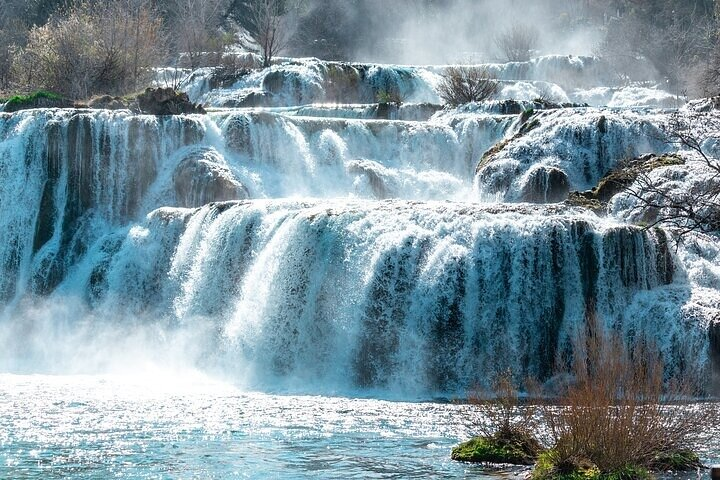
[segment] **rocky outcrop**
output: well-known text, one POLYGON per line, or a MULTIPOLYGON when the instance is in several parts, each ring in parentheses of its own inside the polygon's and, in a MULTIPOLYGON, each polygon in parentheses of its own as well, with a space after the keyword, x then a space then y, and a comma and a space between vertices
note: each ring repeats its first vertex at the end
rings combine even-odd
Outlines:
POLYGON ((570 187, 570 183, 566 173, 556 167, 541 166, 530 171, 521 191, 520 198, 521 202, 536 203, 556 203, 564 201, 568 198, 570 187))
POLYGON ((213 202, 232 200, 242 200, 250 198, 247 190, 234 176, 228 167, 224 163, 224 158, 213 148, 200 148, 191 151, 177 166, 173 175, 173 185, 178 207, 195 208, 213 202))
POLYGON ((171 88, 149 88, 137 97, 137 102, 139 110, 143 113, 153 115, 175 115, 197 113, 202 114, 206 113, 205 109, 199 104, 192 103, 186 93, 176 91, 171 88))
POLYGON ((597 185, 590 190, 582 192, 571 192, 569 199, 569 203, 574 206, 580 206, 591 209, 597 213, 605 213, 608 202, 616 195, 631 186, 641 173, 646 173, 660 167, 685 164, 684 160, 677 154, 658 155, 654 154, 647 154, 625 162, 604 176, 597 185))
POLYGON ((108 95, 101 95, 103 96, 93 97, 88 103, 88 107, 94 109, 99 109, 116 110, 125 109, 129 108, 129 104, 120 97, 115 97, 108 95))
POLYGON ((20 95, 10 98, 2 107, 2 111, 9 112, 16 112, 21 110, 41 108, 71 108, 75 106, 73 101, 59 95, 49 92, 40 91, 29 95, 20 95))

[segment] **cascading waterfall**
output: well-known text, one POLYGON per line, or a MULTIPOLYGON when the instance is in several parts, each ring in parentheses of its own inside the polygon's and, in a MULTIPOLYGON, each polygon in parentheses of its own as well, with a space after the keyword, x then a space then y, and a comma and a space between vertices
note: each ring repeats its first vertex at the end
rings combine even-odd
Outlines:
MULTIPOLYGON (((532 103, 496 104, 436 112, 433 106, 403 106, 381 115, 375 106, 314 106, 220 110, 206 115, 156 117, 95 110, 39 110, 0 115, 0 285, 2 366, 27 371, 61 369, 92 342, 96 358, 139 352, 129 344, 148 342, 164 360, 172 356, 237 377, 260 389, 293 386, 310 391, 371 391, 422 394, 458 393, 503 368, 549 380, 556 364, 571 355, 573 338, 584 329, 586 312, 592 305, 606 327, 618 330, 632 343, 648 335, 659 345, 670 371, 706 374, 714 357, 708 343, 708 325, 719 313, 720 269, 716 244, 698 237, 693 245, 675 248, 671 234, 660 229, 646 230, 559 204, 538 206, 497 202, 561 202, 570 190, 590 188, 622 159, 671 149, 657 136, 667 112, 579 108, 532 113, 532 103), (10 346, 20 335, 26 339, 24 348, 10 346)), ((418 82, 418 71, 352 68, 365 79, 418 82)), ((255 78, 284 95, 289 76, 255 78)), ((322 76, 346 74, 349 67, 323 65, 322 76)), ((506 75, 517 76, 522 66, 512 66, 506 75)))

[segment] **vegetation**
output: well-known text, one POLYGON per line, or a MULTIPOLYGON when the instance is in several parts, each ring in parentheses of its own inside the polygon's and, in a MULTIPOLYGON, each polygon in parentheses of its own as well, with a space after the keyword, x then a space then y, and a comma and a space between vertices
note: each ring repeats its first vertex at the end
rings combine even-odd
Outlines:
POLYGON ((179 65, 194 68, 205 66, 214 66, 221 63, 226 48, 233 40, 233 35, 223 31, 222 26, 229 9, 228 0, 173 0, 167 3, 166 11, 166 22, 170 27, 170 34, 174 52, 180 53, 179 65))
POLYGON ((100 5, 84 1, 79 3, 63 15, 52 18, 47 24, 30 29, 26 46, 18 50, 13 58, 12 73, 18 84, 27 90, 48 89, 71 98, 86 98, 96 93, 120 94, 137 89, 148 82, 152 74, 151 67, 157 65, 163 57, 161 20, 153 9, 143 3, 137 3, 132 0, 113 0, 100 5))
POLYGON ((479 67, 454 66, 446 68, 441 82, 438 88, 438 94, 445 103, 449 105, 455 106, 472 102, 479 102, 487 100, 497 93, 499 86, 497 80, 493 79, 487 70, 479 67))
POLYGON ((404 102, 402 96, 398 90, 390 88, 392 89, 382 89, 377 92, 376 96, 378 104, 391 104, 400 105, 404 102))
POLYGON ((677 114, 673 116, 665 129, 664 135, 669 143, 682 147, 692 152, 703 163, 708 174, 705 180, 687 189, 674 189, 672 184, 650 174, 650 170, 640 170, 634 184, 624 192, 629 195, 637 202, 633 212, 646 221, 649 227, 660 225, 673 227, 679 240, 691 232, 699 232, 716 234, 720 232, 720 161, 704 146, 719 141, 720 121, 716 117, 694 113, 688 114, 677 114))
POLYGON ((288 23, 292 7, 290 0, 248 0, 245 5, 251 30, 260 46, 263 63, 263 67, 269 67, 274 57, 287 47, 292 33, 288 23))
POLYGON ((478 463, 498 463, 522 465, 530 465, 534 463, 536 452, 529 451, 525 443, 505 442, 497 438, 477 437, 455 447, 452 451, 452 460, 478 463))
POLYGON ((545 442, 551 447, 548 451, 534 450, 538 461, 531 477, 535 480, 558 479, 572 480, 599 479, 627 480, 651 478, 650 470, 691 470, 699 466, 699 459, 693 452, 706 426, 716 424, 720 418, 717 406, 692 407, 684 403, 698 393, 693 386, 673 378, 667 378, 659 352, 647 342, 639 342, 629 349, 618 335, 607 333, 593 310, 589 308, 585 330, 574 342, 572 359, 564 369, 564 377, 573 379, 559 391, 555 391, 552 404, 543 405, 538 412, 542 429, 531 419, 536 417, 518 409, 509 383, 496 384, 497 394, 494 400, 472 401, 487 420, 485 434, 492 427, 494 433, 469 442, 453 450, 453 458, 498 458, 502 452, 507 453, 497 441, 504 431, 513 431, 516 438, 519 434, 529 436, 528 426, 549 432, 545 442))
POLYGON ((52 92, 42 91, 43 90, 25 95, 16 95, 6 99, 0 99, 0 103, 5 103, 7 107, 12 107, 24 104, 31 103, 39 99, 59 100, 63 97, 60 95, 52 92))
POLYGON ((477 407, 482 415, 474 427, 481 435, 466 442, 453 449, 452 459, 462 461, 531 465, 542 450, 541 443, 532 435, 537 426, 536 417, 536 409, 529 405, 523 406, 519 400, 519 394, 510 372, 504 372, 495 379, 491 390, 477 389, 470 395, 469 402, 477 407))

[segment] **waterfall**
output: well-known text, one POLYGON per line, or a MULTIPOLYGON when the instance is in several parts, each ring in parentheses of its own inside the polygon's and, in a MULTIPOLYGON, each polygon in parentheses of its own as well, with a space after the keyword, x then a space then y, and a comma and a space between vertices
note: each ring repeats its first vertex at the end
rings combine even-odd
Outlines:
POLYGON ((717 249, 712 242, 675 249, 668 231, 635 227, 560 204, 482 203, 478 200, 528 201, 549 202, 559 178, 566 190, 589 188, 624 156, 660 148, 653 135, 667 114, 621 110, 569 109, 537 113, 525 119, 494 106, 424 114, 421 120, 378 120, 372 115, 323 116, 303 109, 244 109, 175 117, 142 116, 125 111, 39 110, 0 115, 0 346, 0 366, 32 371, 61 368, 92 343, 98 358, 158 348, 156 355, 181 357, 264 389, 293 384, 307 390, 408 392, 412 394, 457 393, 505 368, 545 380, 572 354, 572 340, 584 327, 585 311, 593 304, 605 326, 619 331, 632 343, 648 335, 659 345, 670 371, 704 374, 713 362, 706 330, 720 299, 717 249), (152 346, 144 350, 129 345, 135 341, 152 346), (12 341, 24 337, 22 350, 12 341))

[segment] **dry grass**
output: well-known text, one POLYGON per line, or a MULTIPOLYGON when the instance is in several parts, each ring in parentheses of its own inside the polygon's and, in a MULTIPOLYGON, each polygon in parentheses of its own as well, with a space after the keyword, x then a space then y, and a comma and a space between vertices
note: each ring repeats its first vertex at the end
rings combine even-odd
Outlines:
MULTIPOLYGON (((513 379, 511 372, 507 371, 498 375, 493 382, 492 390, 476 388, 467 398, 470 404, 475 405, 482 416, 475 425, 481 438, 489 439, 496 445, 510 446, 522 452, 530 459, 535 458, 542 448, 535 437, 535 433, 538 429, 538 409, 532 405, 525 405, 521 402, 518 389, 513 379)), ((535 390, 534 382, 528 382, 526 388, 531 391, 535 390)))
POLYGON ((629 350, 618 336, 604 333, 595 314, 588 314, 587 333, 576 342, 575 358, 571 368, 574 381, 559 398, 560 406, 544 406, 542 416, 550 432, 559 460, 588 459, 603 472, 614 472, 630 466, 651 467, 659 456, 695 449, 700 434, 718 419, 718 409, 711 406, 701 408, 683 404, 696 393, 692 385, 677 379, 665 380, 662 360, 650 344, 641 345, 629 350))

